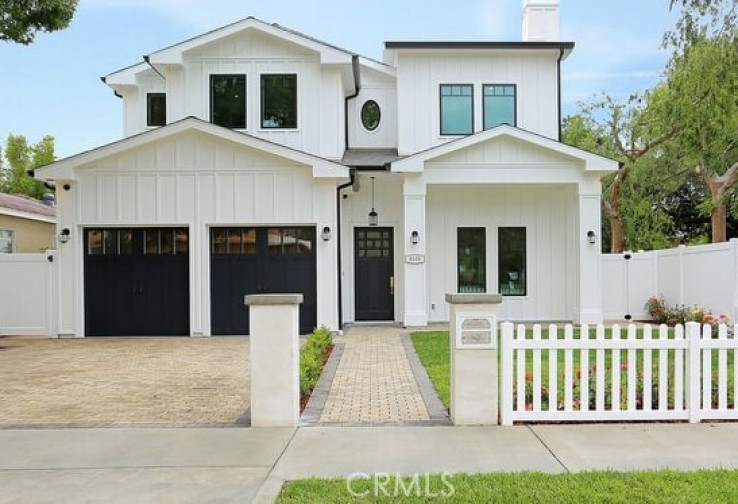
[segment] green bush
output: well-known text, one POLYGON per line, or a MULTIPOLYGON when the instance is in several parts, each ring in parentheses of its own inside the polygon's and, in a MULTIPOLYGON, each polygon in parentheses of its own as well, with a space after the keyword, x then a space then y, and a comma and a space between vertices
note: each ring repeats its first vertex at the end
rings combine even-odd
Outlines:
POLYGON ((323 366, 323 358, 325 353, 332 343, 332 334, 328 328, 323 326, 315 329, 313 333, 308 337, 300 352, 300 392, 302 396, 309 394, 315 387, 322 372, 323 366))

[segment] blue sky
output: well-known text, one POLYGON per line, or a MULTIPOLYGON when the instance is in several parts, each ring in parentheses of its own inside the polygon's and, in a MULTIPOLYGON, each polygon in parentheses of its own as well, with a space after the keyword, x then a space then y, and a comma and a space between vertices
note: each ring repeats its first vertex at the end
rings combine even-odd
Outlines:
MULTIPOLYGON (((322 40, 380 61, 384 40, 520 40, 522 0, 465 0, 455 2, 428 0, 82 0, 71 26, 66 31, 39 35, 31 46, 0 42, 0 145, 4 145, 8 133, 23 134, 33 143, 47 134, 54 136, 59 159, 117 140, 122 134, 122 104, 98 78, 141 60, 143 55, 250 15, 297 30, 322 40)), ((675 16, 668 11, 668 0, 560 0, 561 40, 576 42, 575 50, 563 65, 563 94, 564 114, 575 112, 577 102, 603 91, 619 99, 652 86, 659 80, 669 54, 660 48, 662 33, 673 26, 675 16)))

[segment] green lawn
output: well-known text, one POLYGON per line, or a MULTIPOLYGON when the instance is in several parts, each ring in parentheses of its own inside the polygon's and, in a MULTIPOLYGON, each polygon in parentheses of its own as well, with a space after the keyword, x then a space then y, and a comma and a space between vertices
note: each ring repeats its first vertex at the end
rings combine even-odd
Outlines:
POLYGON ((469 475, 435 475, 428 477, 420 475, 416 478, 391 478, 387 482, 383 476, 370 480, 310 479, 286 483, 276 502, 281 504, 302 503, 398 502, 411 503, 434 502, 489 503, 590 503, 598 502, 617 503, 732 503, 738 493, 738 472, 726 470, 708 470, 692 472, 662 470, 623 473, 610 471, 554 474, 532 473, 504 473, 469 475))
MULTIPOLYGON (((438 395, 445 407, 449 409, 450 360, 449 334, 446 330, 432 332, 414 332, 411 336, 415 349, 431 380, 438 395)), ((564 388, 565 351, 556 351, 557 371, 557 397, 560 402, 563 398, 564 388)), ((651 365, 653 377, 652 395, 653 407, 657 407, 658 390, 659 351, 651 352, 651 365)), ((609 391, 612 387, 611 363, 613 351, 605 351, 604 368, 605 366, 606 408, 610 410, 609 391)), ((596 351, 587 351, 590 371, 589 401, 593 409, 595 400, 594 369, 597 365, 596 351)), ((674 350, 669 350, 668 355, 668 365, 669 381, 668 400, 672 408, 674 400, 674 350)), ((540 351, 542 386, 544 391, 548 389, 549 361, 549 351, 540 351)), ((639 401, 643 394, 643 381, 640 376, 643 369, 643 351, 636 351, 636 357, 638 374, 636 379, 637 395, 639 401)), ((621 408, 625 409, 627 397, 627 370, 623 369, 620 374, 620 390, 621 408)), ((733 351, 728 351, 727 359, 728 383, 733 384, 733 351)), ((579 369, 582 351, 571 351, 573 368, 575 372, 579 369)), ((533 350, 526 352, 526 373, 532 372, 534 359, 533 350)), ((716 349, 712 357, 713 375, 718 373, 718 354, 716 349)), ((526 403, 531 402, 532 383, 526 382, 526 403)), ((728 405, 733 403, 735 390, 729 385, 728 390, 728 405)), ((628 362, 628 351, 620 351, 621 366, 628 362)), ((575 378, 573 397, 580 400, 579 387, 575 378)), ((713 402, 717 404, 717 380, 714 379, 713 402)), ((543 403, 546 410, 548 400, 544 392, 543 403)), ((579 331, 575 329, 573 337, 579 339, 579 331)), ((604 337, 611 338, 610 330, 608 328, 604 337)), ((559 329, 558 338, 563 338, 563 330, 559 329)), ((527 338, 533 337, 530 328, 527 333, 527 338)), ((638 332, 638 339, 642 338, 642 331, 638 332)))

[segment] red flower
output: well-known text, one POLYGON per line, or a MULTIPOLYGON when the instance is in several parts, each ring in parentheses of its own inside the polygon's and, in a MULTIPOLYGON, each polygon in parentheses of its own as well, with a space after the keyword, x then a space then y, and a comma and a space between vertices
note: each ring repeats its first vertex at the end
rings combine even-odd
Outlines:
POLYGON ((533 377, 532 373, 525 373, 525 380, 526 382, 530 382, 533 381, 533 377))

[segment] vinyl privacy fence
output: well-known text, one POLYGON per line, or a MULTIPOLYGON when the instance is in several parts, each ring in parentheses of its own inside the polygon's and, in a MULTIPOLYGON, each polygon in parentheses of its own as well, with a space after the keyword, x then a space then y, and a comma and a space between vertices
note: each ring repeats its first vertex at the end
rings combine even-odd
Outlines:
POLYGON ((56 336, 56 265, 54 252, 39 254, 0 254, 0 335, 37 335, 56 336))
POLYGON ((630 325, 626 329, 616 325, 607 331, 603 326, 575 328, 568 324, 561 330, 554 324, 545 331, 537 324, 530 331, 524 326, 506 322, 501 324, 500 353, 500 412, 502 425, 511 425, 516 421, 605 421, 686 420, 690 422, 718 419, 738 419, 734 398, 738 387, 738 376, 735 372, 735 363, 738 359, 738 340, 733 338, 736 328, 723 325, 717 328, 692 322, 674 328, 630 325))

